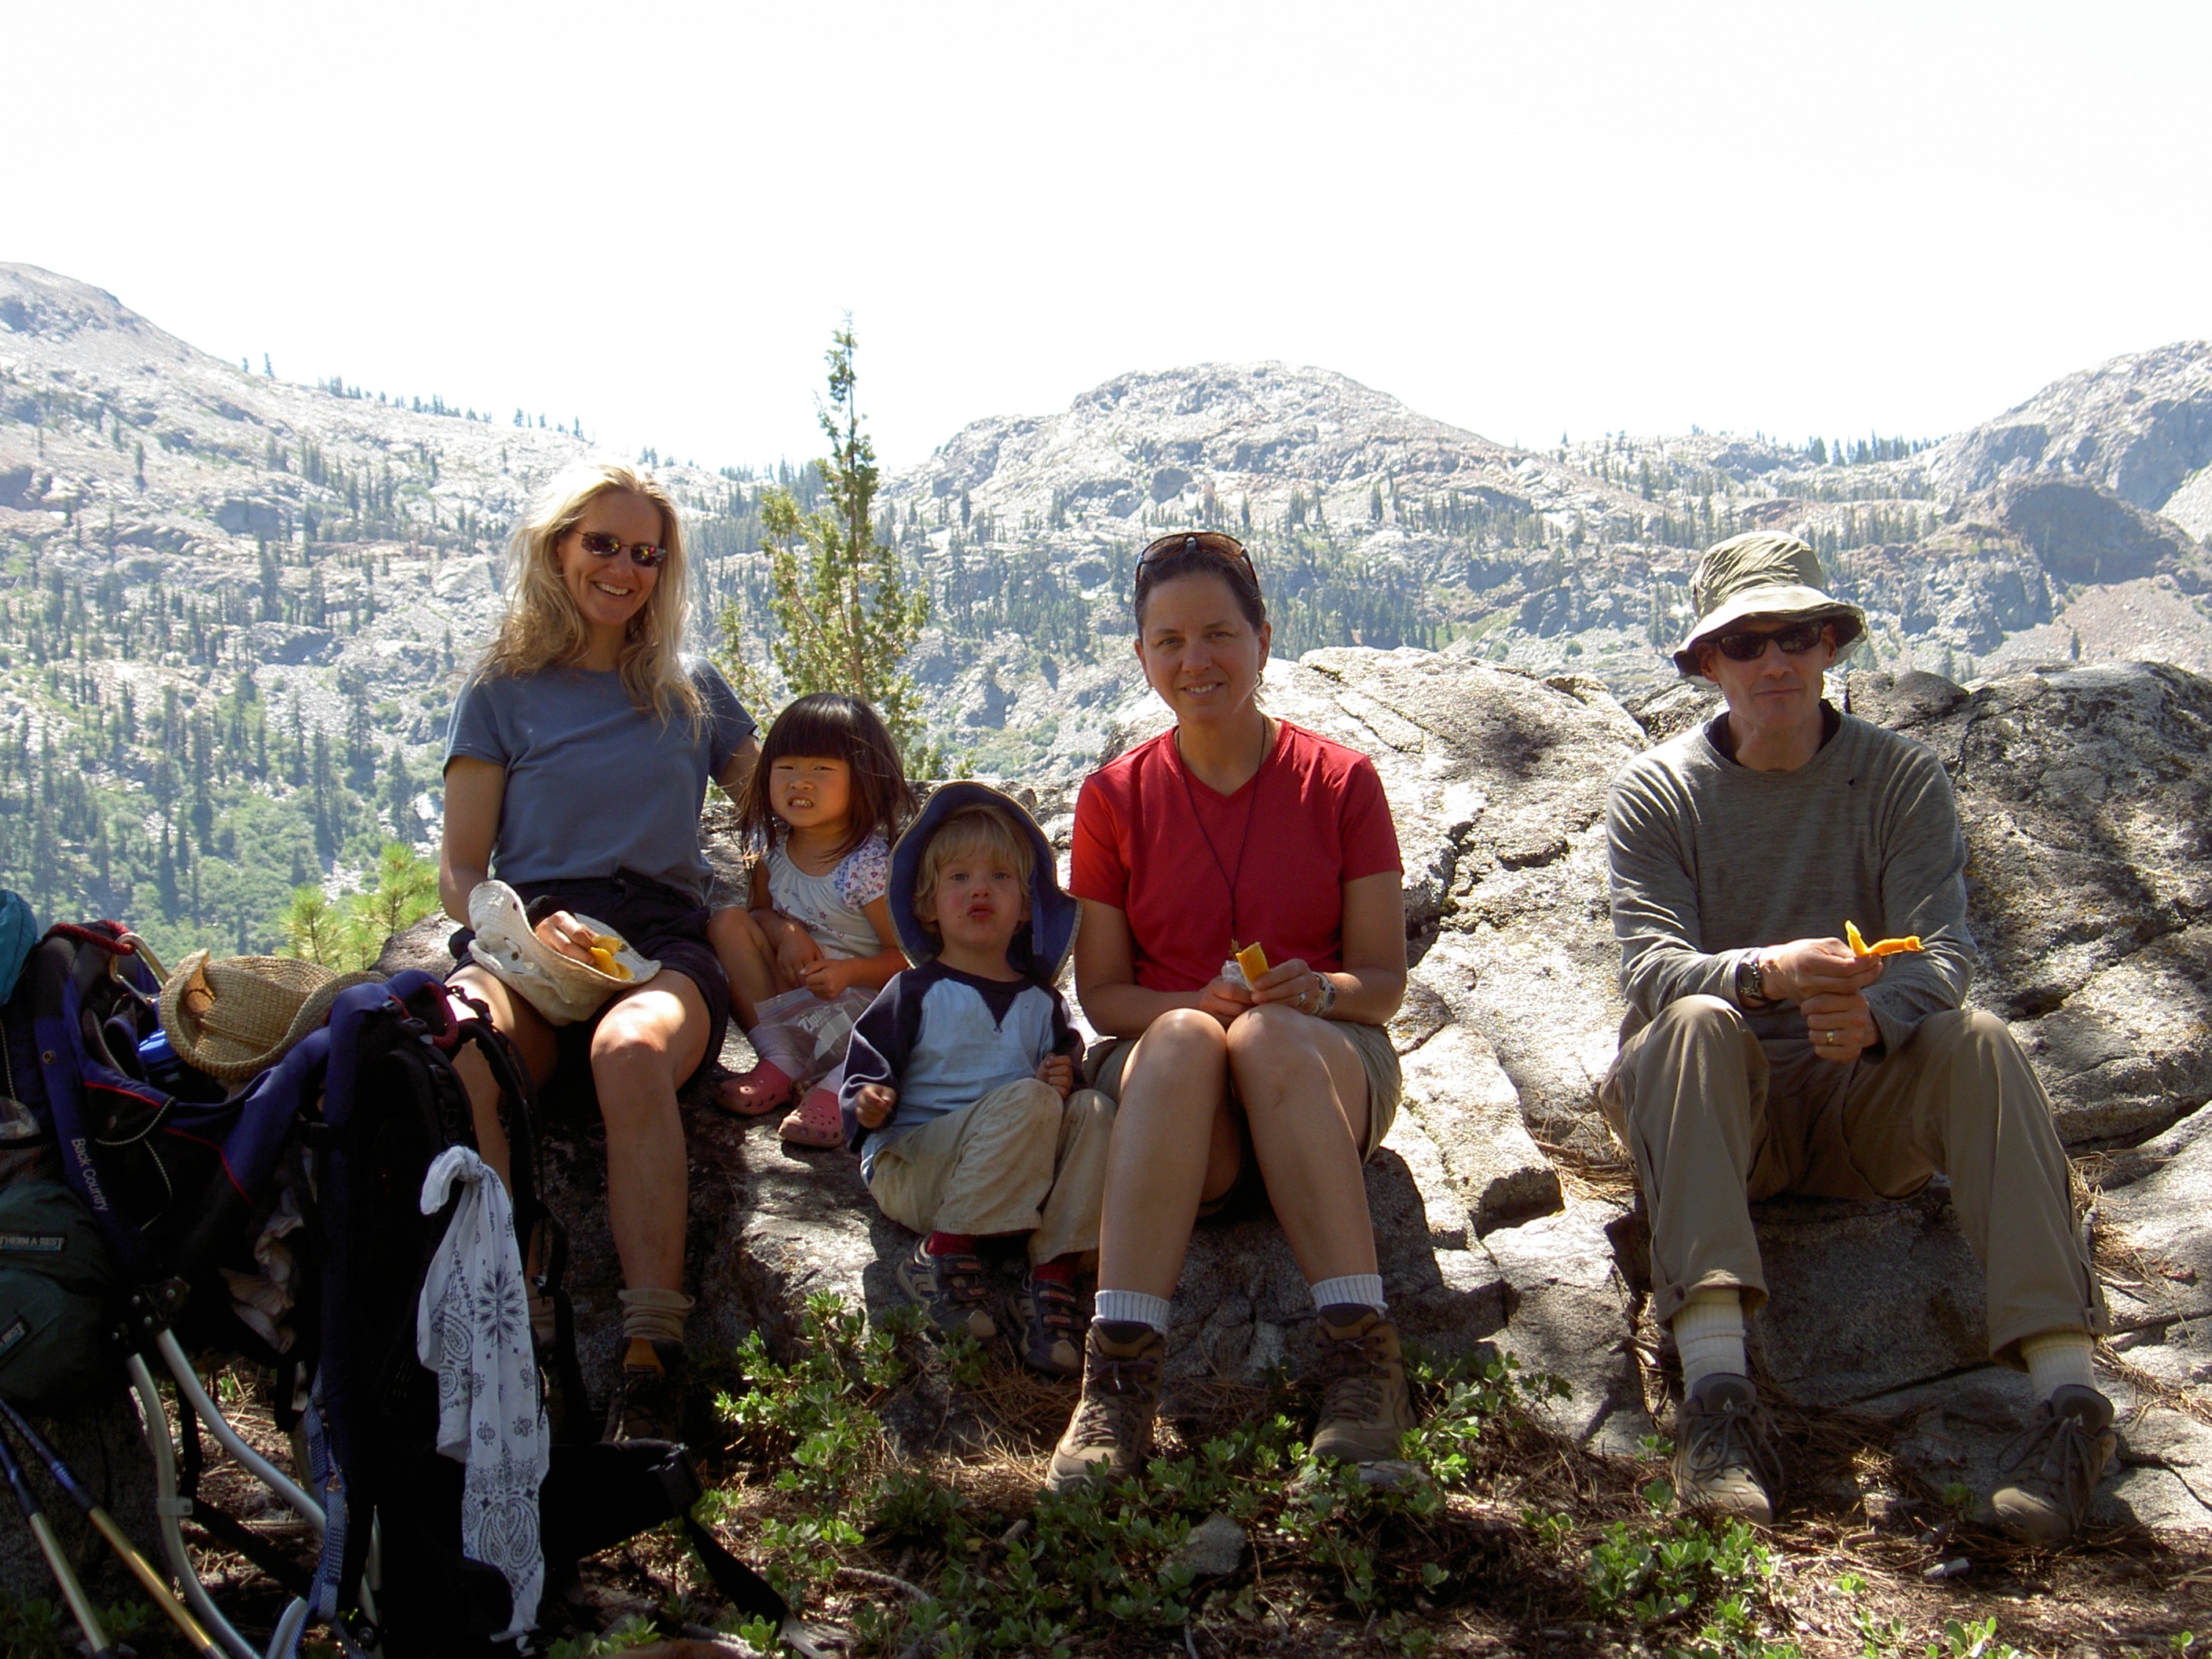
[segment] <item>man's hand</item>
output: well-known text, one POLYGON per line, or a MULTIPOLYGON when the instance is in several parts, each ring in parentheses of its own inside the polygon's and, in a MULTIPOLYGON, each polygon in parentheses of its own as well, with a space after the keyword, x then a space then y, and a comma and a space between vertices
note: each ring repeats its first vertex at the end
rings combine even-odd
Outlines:
POLYGON ((1051 1087, 1065 1100, 1072 1093, 1075 1080, 1074 1065, 1071 1056, 1060 1054, 1054 1054, 1047 1056, 1041 1063, 1036 1074, 1037 1079, 1051 1087))
POLYGON ((872 1131, 880 1127, 888 1121, 896 1103, 896 1091, 887 1085, 872 1083, 861 1085, 855 1093, 854 1101, 858 1121, 863 1127, 872 1131))
POLYGON ((1886 958, 1856 957, 1839 938, 1801 939, 1762 949, 1759 952, 1763 986, 1769 999, 1795 1002, 1803 1008, 1810 997, 1859 995, 1883 974, 1886 958))
POLYGON ((1863 994, 1816 994, 1800 1003, 1817 1056, 1824 1060, 1845 1064, 1856 1060, 1863 1050, 1880 1042, 1880 1034, 1863 994))

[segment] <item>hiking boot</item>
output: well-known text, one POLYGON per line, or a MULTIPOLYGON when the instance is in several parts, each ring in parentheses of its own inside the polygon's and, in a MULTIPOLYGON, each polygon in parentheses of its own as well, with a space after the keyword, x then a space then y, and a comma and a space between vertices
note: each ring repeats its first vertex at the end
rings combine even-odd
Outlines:
POLYGON ((603 1440, 609 1443, 632 1440, 684 1441, 683 1418, 684 1357, 680 1343, 635 1337, 629 1340, 609 1407, 603 1440))
POLYGON ((2084 1523, 2096 1486, 2116 1451, 2112 1405, 2096 1389, 2068 1383, 2058 1388, 2049 1400, 2036 1404, 2026 1430, 2007 1447, 2000 1460, 2000 1482, 1991 1497, 1997 1522, 2015 1536, 2031 1544, 2059 1545, 2072 1537, 2084 1523))
POLYGON ((1378 1309, 1350 1303, 1322 1308, 1316 1315, 1316 1335, 1322 1352, 1316 1376, 1323 1385, 1323 1404, 1310 1449, 1313 1456, 1361 1464, 1400 1461, 1400 1437, 1415 1426, 1397 1333, 1378 1309))
POLYGON ((963 1332, 981 1342, 994 1339, 998 1328, 988 1310, 989 1289, 983 1265, 975 1253, 957 1251, 933 1255, 927 1252, 925 1239, 894 1270, 897 1283, 924 1310, 931 1321, 944 1332, 963 1332))
POLYGON ((1771 1524, 1784 1486, 1773 1420, 1759 1401, 1754 1385, 1747 1376, 1717 1372, 1702 1378, 1684 1401, 1676 1418, 1674 1473, 1677 1503, 1680 1507, 1706 1510, 1763 1525, 1771 1524))
POLYGON ((1074 1376, 1082 1370, 1081 1324, 1079 1296, 1071 1282, 1028 1274, 1009 1300, 1017 1346, 1023 1363, 1043 1375, 1058 1378, 1074 1376))
POLYGON ((1092 1322, 1085 1346, 1082 1395, 1069 1425, 1053 1452, 1046 1486, 1057 1492, 1092 1476, 1115 1480, 1140 1471, 1151 1454, 1165 1349, 1164 1335, 1143 1322, 1092 1322))

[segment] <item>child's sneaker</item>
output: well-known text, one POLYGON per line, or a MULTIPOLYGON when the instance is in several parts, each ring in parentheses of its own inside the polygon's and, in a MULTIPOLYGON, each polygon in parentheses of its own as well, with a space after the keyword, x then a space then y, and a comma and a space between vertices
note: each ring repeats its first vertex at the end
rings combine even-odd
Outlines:
POLYGON ((981 1258, 971 1252, 956 1251, 931 1255, 925 1239, 894 1269, 897 1284, 923 1309, 932 1322, 945 1332, 963 1332, 982 1342, 994 1339, 998 1328, 988 1310, 989 1290, 981 1258))
POLYGON ((1165 1352, 1164 1336, 1143 1322, 1092 1322, 1086 1339, 1082 1395, 1069 1425, 1053 1451, 1046 1484, 1049 1490, 1063 1491, 1088 1478, 1119 1479, 1141 1471, 1152 1451, 1165 1352))
POLYGON ((1077 1376, 1082 1369, 1080 1302, 1073 1285, 1059 1278, 1040 1277, 1032 1271, 1009 1300, 1016 1340, 1021 1360, 1033 1370, 1050 1376, 1064 1378, 1077 1376))

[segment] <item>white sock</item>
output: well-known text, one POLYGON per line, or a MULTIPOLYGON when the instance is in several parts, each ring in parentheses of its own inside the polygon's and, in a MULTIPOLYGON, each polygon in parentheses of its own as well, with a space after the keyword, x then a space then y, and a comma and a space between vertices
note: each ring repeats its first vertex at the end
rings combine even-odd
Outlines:
POLYGON ((2061 1329, 2035 1334, 2021 1340, 2021 1352, 2029 1370, 2032 1390, 2037 1401, 2048 1401, 2059 1387, 2070 1384, 2093 1389, 2096 1387, 2093 1367, 2094 1338, 2084 1331, 2061 1329))
POLYGON ((1094 1322, 1139 1322, 1166 1334, 1170 1305, 1168 1298, 1140 1292, 1100 1288, 1094 1297, 1094 1322))
POLYGON ((1705 1376, 1718 1373, 1748 1376, 1741 1291, 1729 1286, 1692 1292, 1673 1320, 1671 1327, 1680 1354, 1686 1395, 1705 1376))
POLYGON ((812 1060, 811 1040, 791 1028, 778 1023, 763 1023, 745 1034, 760 1060, 774 1065, 795 1080, 802 1080, 812 1060))
POLYGON ((1374 1309, 1378 1314, 1387 1311, 1380 1274, 1368 1273, 1340 1276, 1316 1283, 1310 1287, 1316 1309, 1345 1304, 1358 1304, 1374 1309))

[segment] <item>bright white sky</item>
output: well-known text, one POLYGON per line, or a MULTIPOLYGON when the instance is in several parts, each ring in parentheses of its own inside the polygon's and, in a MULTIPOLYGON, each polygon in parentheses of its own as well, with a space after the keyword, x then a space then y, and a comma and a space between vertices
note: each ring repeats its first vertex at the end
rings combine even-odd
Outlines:
POLYGON ((1322 364, 1500 441, 1709 429, 1933 435, 1974 422, 2111 354, 2212 333, 2210 4, 696 4, 74 5, 0 0, 10 98, 0 253, 88 280, 198 346, 278 372, 585 422, 603 441, 724 464, 815 453, 811 410, 830 331, 849 309, 860 331, 862 407, 887 463, 914 462, 971 418, 1053 410, 1112 374, 1214 359, 1322 364))

